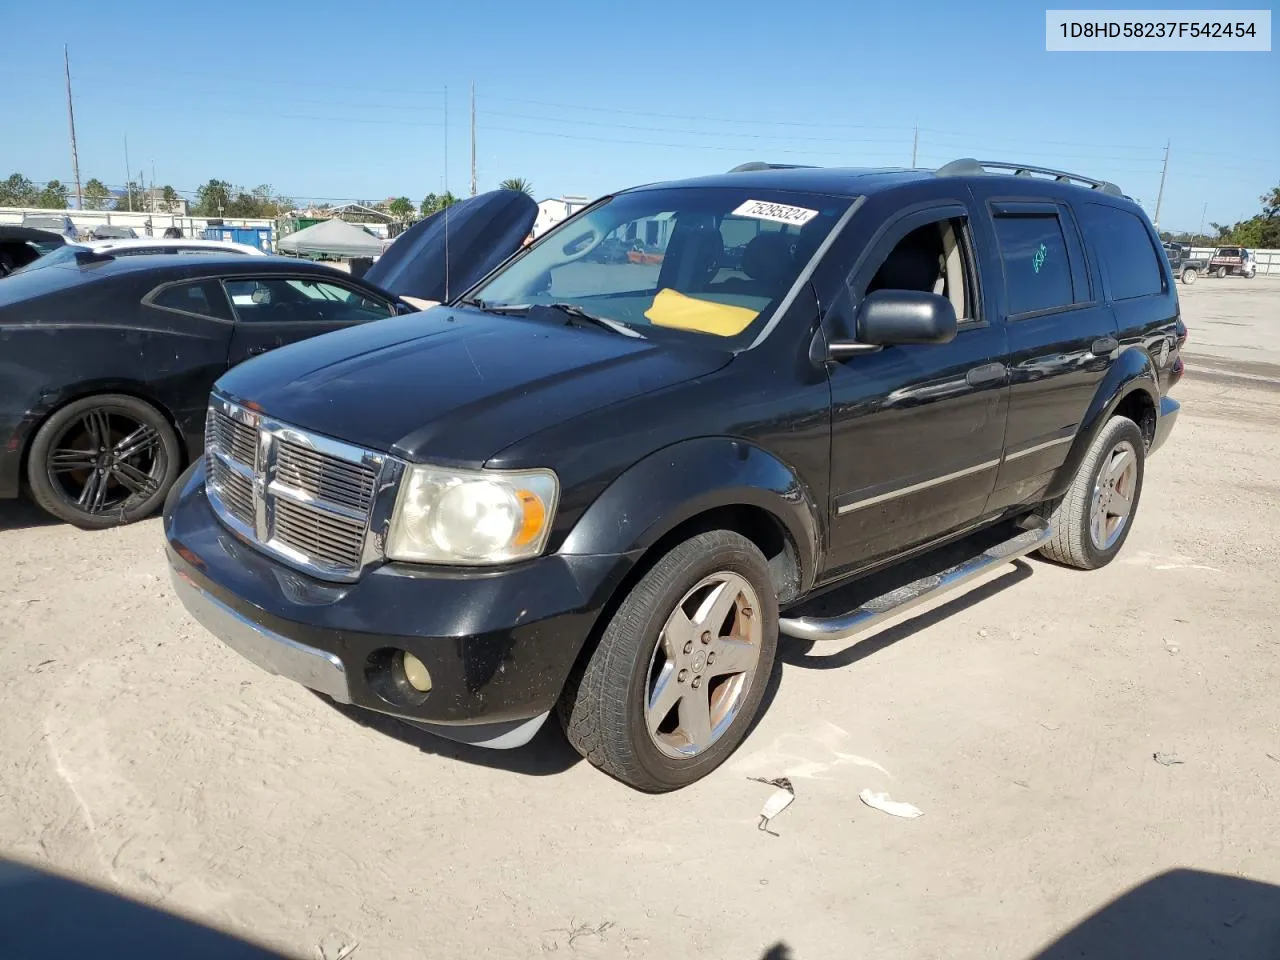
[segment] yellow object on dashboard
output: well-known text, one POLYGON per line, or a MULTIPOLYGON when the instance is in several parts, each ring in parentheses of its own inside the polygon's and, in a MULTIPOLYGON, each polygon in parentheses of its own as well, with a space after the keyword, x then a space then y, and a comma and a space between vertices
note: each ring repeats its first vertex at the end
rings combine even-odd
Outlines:
POLYGON ((643 314, 655 325, 690 330, 725 337, 733 336, 741 332, 758 316, 758 312, 748 308, 718 303, 687 296, 669 288, 664 288, 655 296, 652 306, 643 314))

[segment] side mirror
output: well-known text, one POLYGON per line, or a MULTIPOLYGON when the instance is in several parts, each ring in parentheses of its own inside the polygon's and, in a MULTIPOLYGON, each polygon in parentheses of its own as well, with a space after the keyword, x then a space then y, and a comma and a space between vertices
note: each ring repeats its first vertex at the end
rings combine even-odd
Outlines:
POLYGON ((957 333, 958 321, 951 301, 938 294, 907 290, 883 289, 868 295, 858 309, 856 319, 857 341, 834 341, 830 346, 830 355, 836 359, 893 345, 918 344, 941 344, 950 342, 957 333))

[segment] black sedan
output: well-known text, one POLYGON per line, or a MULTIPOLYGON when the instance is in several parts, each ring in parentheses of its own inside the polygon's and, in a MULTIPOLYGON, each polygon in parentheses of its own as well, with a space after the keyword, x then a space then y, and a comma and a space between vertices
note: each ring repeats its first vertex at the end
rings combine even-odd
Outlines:
POLYGON ((17 497, 24 489, 51 515, 90 530, 130 523, 156 511, 181 470, 202 453, 209 388, 229 368, 275 348, 355 325, 410 312, 464 289, 519 246, 537 214, 536 204, 522 194, 495 190, 450 208, 448 222, 432 217, 404 233, 361 280, 326 265, 294 258, 205 254, 112 257, 110 251, 75 250, 10 274, 0 285, 0 499, 17 497))

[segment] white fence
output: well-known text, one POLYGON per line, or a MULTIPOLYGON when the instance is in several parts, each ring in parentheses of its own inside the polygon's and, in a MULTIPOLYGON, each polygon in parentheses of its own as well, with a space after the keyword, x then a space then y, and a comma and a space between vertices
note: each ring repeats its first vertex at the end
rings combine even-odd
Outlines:
MULTIPOLYGON (((1257 264, 1257 276, 1271 276, 1280 277, 1280 250, 1260 250, 1249 248, 1254 257, 1257 264)), ((1208 259, 1212 256, 1216 248, 1210 248, 1194 247, 1191 252, 1192 257, 1208 259)))
MULTIPOLYGON (((130 227, 141 237, 146 235, 147 220, 151 223, 152 236, 162 236, 166 228, 175 226, 182 230, 184 237, 200 237, 208 222, 208 218, 185 216, 156 212, 56 210, 28 208, 0 207, 0 224, 20 224, 25 216, 69 216, 76 228, 84 236, 96 226, 107 225, 130 227)), ((272 229, 272 246, 274 247, 276 228, 275 221, 270 219, 225 217, 221 220, 226 226, 265 227, 272 229)))

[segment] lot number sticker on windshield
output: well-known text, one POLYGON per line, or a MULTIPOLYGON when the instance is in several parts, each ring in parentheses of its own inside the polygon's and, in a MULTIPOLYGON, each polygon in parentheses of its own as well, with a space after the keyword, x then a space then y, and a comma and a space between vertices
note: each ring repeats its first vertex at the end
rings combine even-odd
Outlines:
POLYGON ((799 226, 806 223, 818 215, 818 211, 784 204, 755 200, 748 200, 732 211, 733 215, 799 226))

